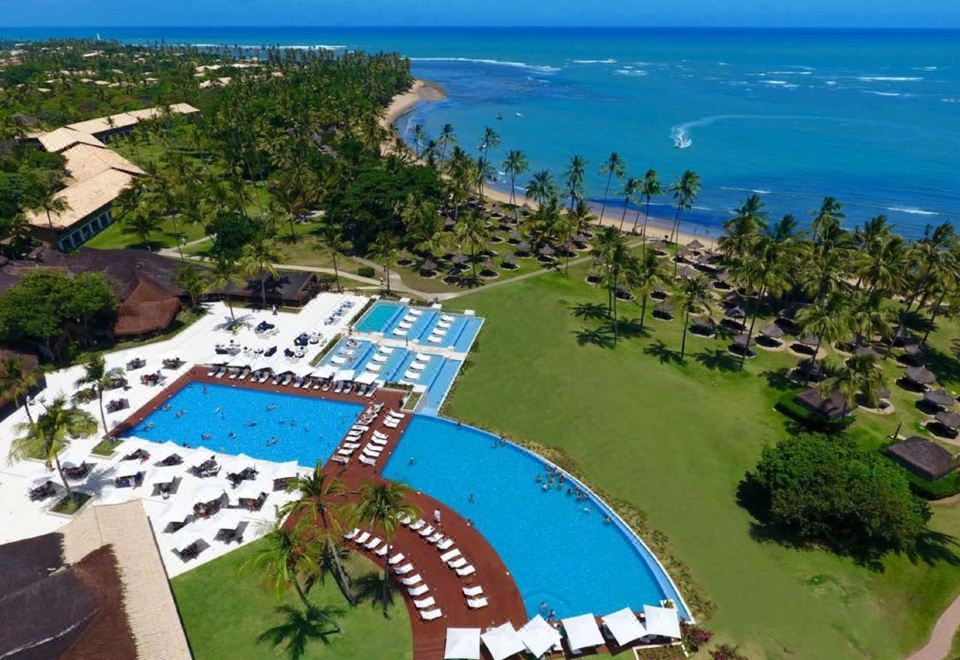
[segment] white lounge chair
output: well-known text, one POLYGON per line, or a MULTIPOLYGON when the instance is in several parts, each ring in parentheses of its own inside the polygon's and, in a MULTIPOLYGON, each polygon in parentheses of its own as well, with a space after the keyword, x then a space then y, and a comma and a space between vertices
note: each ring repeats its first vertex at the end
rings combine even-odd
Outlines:
POLYGON ((373 459, 379 458, 382 452, 372 449, 369 445, 363 448, 362 454, 373 459))
POLYGON ((343 443, 342 448, 347 449, 355 450, 361 446, 360 443, 347 442, 343 443))
POLYGON ((359 545, 362 545, 369 541, 372 535, 368 532, 363 532, 357 537, 353 540, 359 545))
POLYGON ((475 567, 471 565, 466 566, 461 568, 455 569, 458 576, 462 577, 466 577, 474 574, 476 571, 475 567))
POLYGON ((409 525, 413 522, 413 518, 408 515, 406 515, 402 517, 400 521, 402 525, 409 525))
POLYGON ((374 537, 368 542, 363 546, 368 550, 372 550, 376 548, 382 541, 379 537, 374 537))
POLYGON ((429 608, 436 604, 435 598, 431 596, 423 599, 413 601, 416 608, 421 610, 429 608))
POLYGON ((415 575, 404 578, 400 580, 403 585, 407 586, 411 586, 421 582, 422 578, 419 574, 415 574, 415 575))
POLYGON ((374 430, 372 434, 373 437, 378 439, 387 440, 389 439, 389 436, 385 434, 378 430, 374 430))
POLYGON ((338 450, 337 454, 341 456, 352 456, 352 455, 356 449, 355 447, 351 448, 345 448, 338 450))
POLYGON ((441 561, 445 562, 445 563, 461 555, 461 551, 457 548, 455 548, 441 555, 441 561))
POLYGON ((394 570, 397 575, 404 575, 410 572, 414 569, 414 565, 408 562, 402 566, 395 568, 394 570))
POLYGON ((395 565, 399 563, 405 559, 405 555, 402 553, 397 553, 391 557, 388 561, 389 565, 395 565))
POLYGON ((434 609, 432 610, 420 610, 420 615, 423 620, 428 621, 434 620, 442 616, 442 611, 439 609, 434 609))
POLYGON ((481 598, 468 599, 467 602, 469 608, 473 609, 477 609, 485 607, 489 604, 485 597, 479 597, 481 598))
POLYGON ((422 529, 418 532, 421 536, 425 538, 429 536, 434 533, 435 529, 432 526, 428 525, 422 529))
POLYGON ((483 590, 482 586, 478 585, 471 587, 464 587, 462 590, 465 596, 471 598, 479 596, 483 594, 483 590))
POLYGON ((434 544, 438 542, 443 538, 443 534, 440 532, 438 532, 431 536, 427 539, 428 543, 434 544))
POLYGON ((361 454, 358 459, 363 464, 370 466, 375 466, 377 461, 361 454))
POLYGON ((385 556, 389 551, 389 546, 385 543, 379 547, 374 554, 379 557, 385 556))
POLYGON ((421 529, 426 524, 424 520, 422 519, 418 519, 418 520, 410 525, 410 529, 415 531, 421 529))
POLYGON ((454 543, 453 539, 447 538, 437 543, 437 547, 441 552, 446 550, 451 547, 454 543))
POLYGON ((464 557, 458 557, 448 562, 448 566, 452 569, 456 570, 465 566, 469 564, 464 557))
POLYGON ((347 540, 351 540, 357 536, 360 532, 359 528, 355 528, 343 536, 347 540))
POLYGON ((373 438, 371 438, 370 443, 379 447, 383 447, 388 444, 389 441, 385 439, 373 438))
POLYGON ((405 413, 401 413, 391 410, 388 412, 388 416, 391 417, 398 419, 403 419, 408 415, 405 413))
POLYGON ((421 596, 429 591, 429 586, 425 584, 420 584, 419 586, 411 587, 407 589, 408 592, 411 597, 417 597, 421 596))

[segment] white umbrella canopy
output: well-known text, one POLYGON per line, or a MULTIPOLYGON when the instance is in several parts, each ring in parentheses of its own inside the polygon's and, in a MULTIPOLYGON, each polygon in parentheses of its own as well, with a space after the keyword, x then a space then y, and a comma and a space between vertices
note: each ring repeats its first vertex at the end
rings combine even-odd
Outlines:
POLYGON ((585 614, 579 616, 562 619, 561 623, 567 635, 567 641, 571 651, 595 647, 603 644, 604 640, 601 632, 596 623, 596 617, 592 614, 585 614))
POLYGON ((644 610, 646 629, 648 635, 656 635, 680 639, 682 635, 680 628, 678 613, 677 609, 644 605, 644 610))
POLYGON ((325 379, 331 378, 338 371, 333 367, 329 365, 321 365, 313 371, 313 374, 316 378, 325 379))
POLYGON ((354 381, 360 384, 367 384, 365 385, 373 384, 377 378, 377 374, 370 372, 365 372, 358 376, 354 381))
POLYGON ((224 496, 225 490, 222 484, 211 484, 198 487, 187 496, 188 500, 194 504, 206 504, 217 500, 224 496))
POLYGON ((524 651, 525 647, 520 637, 509 621, 499 626, 481 634, 481 639, 494 660, 504 660, 504 659, 524 651))
POLYGON ((174 465, 170 466, 161 466, 152 468, 149 473, 146 479, 147 485, 151 487, 173 483, 177 477, 183 473, 184 469, 182 465, 174 465))
POLYGON ((58 458, 62 467, 73 466, 81 466, 90 454, 90 450, 84 450, 79 447, 71 446, 62 451, 58 456, 58 458))
POLYGON ((342 369, 337 371, 334 377, 334 381, 353 381, 356 375, 355 370, 349 369, 342 369))
POLYGON ((277 465, 270 476, 271 480, 289 479, 298 477, 300 473, 300 469, 297 461, 288 461, 277 465))
POLYGON ((561 643, 561 634, 548 623, 539 615, 538 615, 526 623, 518 632, 523 643, 531 654, 538 658, 542 656, 555 646, 561 643))
POLYGON ((601 619, 620 647, 642 638, 648 634, 646 629, 629 608, 623 608, 623 609, 602 617, 601 619))
POLYGON ((185 496, 180 496, 165 509, 158 519, 162 522, 157 528, 161 530, 171 523, 181 523, 185 522, 187 518, 193 515, 193 503, 189 497, 185 496))
POLYGON ((249 499, 256 500, 263 494, 268 494, 272 492, 273 488, 272 480, 260 478, 255 480, 248 480, 241 482, 236 489, 232 490, 229 494, 229 498, 231 502, 239 502, 240 499, 249 499))
POLYGON ((197 525, 191 525, 182 528, 170 536, 173 542, 173 547, 178 550, 182 550, 198 542, 203 541, 203 535, 204 529, 197 525))
POLYGON ((208 521, 211 527, 217 530, 226 530, 235 531, 244 521, 245 512, 237 509, 228 509, 220 512, 208 521))
POLYGON ((481 656, 480 653, 480 629, 476 628, 448 628, 447 632, 444 656, 444 660, 479 660, 481 656))
POLYGON ((190 467, 198 467, 210 458, 219 461, 219 458, 213 450, 200 446, 193 450, 189 455, 184 457, 184 463, 190 467))

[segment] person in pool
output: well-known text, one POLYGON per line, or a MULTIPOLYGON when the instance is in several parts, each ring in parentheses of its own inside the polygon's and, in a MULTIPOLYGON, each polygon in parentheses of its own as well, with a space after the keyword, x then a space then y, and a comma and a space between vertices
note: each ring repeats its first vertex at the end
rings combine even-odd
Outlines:
POLYGON ((167 403, 169 404, 165 404, 162 409, 164 412, 168 412, 173 409, 172 408, 171 404, 167 403))
POLYGON ((249 420, 245 422, 245 426, 248 427, 253 427, 257 425, 257 422, 252 420, 249 420))
POLYGON ((206 441, 211 439, 211 434, 207 433, 202 433, 201 436, 202 439, 206 441))
POLYGON ((266 446, 271 446, 275 445, 278 441, 278 439, 277 439, 275 435, 265 442, 266 446))
POLYGON ((268 411, 272 411, 276 409, 276 404, 271 404, 273 403, 266 405, 266 410, 268 411))
POLYGON ((229 438, 234 439, 236 438, 236 433, 232 431, 228 434, 228 436, 229 438))

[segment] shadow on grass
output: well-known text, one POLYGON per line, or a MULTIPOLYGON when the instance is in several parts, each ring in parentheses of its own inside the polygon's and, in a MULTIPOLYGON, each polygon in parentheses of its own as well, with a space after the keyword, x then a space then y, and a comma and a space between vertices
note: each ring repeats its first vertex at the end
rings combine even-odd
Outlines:
POLYGON ((644 348, 644 353, 651 356, 656 357, 661 364, 675 363, 676 364, 684 364, 685 362, 681 357, 679 352, 668 348, 664 342, 658 339, 651 344, 644 348))
POLYGON ((796 385, 789 380, 789 369, 785 367, 777 370, 769 370, 762 373, 762 376, 767 380, 767 385, 773 389, 780 391, 785 391, 796 388, 796 385))
POLYGON ((598 303, 581 303, 572 306, 571 311, 575 317, 584 319, 595 320, 607 318, 608 315, 606 306, 598 303))
POLYGON ((341 631, 335 619, 343 614, 343 609, 332 606, 321 607, 314 605, 301 608, 290 605, 280 605, 275 611, 283 617, 283 622, 264 631, 257 638, 257 642, 263 644, 268 643, 276 649, 282 647, 288 657, 294 660, 304 657, 308 645, 311 641, 318 640, 324 644, 329 644, 329 637, 341 631))
POLYGON ((572 331, 573 334, 579 346, 593 345, 605 349, 612 349, 615 345, 613 334, 607 327, 602 327, 593 329, 584 327, 579 330, 572 331))
POLYGON ((358 602, 369 602, 372 608, 390 608, 394 601, 394 592, 395 586, 392 580, 387 579, 387 587, 384 591, 384 577, 378 572, 369 572, 353 580, 353 590, 358 602))
POLYGON ((706 368, 713 371, 735 372, 739 371, 739 360, 723 349, 715 349, 701 351, 693 356, 696 361, 706 368))

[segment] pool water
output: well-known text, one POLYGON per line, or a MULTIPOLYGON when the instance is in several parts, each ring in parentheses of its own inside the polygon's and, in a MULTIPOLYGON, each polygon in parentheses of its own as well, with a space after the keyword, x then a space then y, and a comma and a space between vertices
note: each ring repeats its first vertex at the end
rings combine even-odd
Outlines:
POLYGON ((469 351, 483 323, 483 319, 463 314, 456 314, 428 308, 416 308, 423 313, 405 330, 398 327, 411 306, 391 301, 377 301, 356 324, 355 329, 362 333, 381 333, 388 338, 415 343, 428 347, 450 349, 464 354, 469 351), (453 318, 442 340, 435 342, 428 340, 445 314, 453 318))
POLYGON ((399 318, 398 312, 406 308, 407 306, 398 302, 384 301, 377 301, 357 323, 355 327, 358 332, 372 333, 373 332, 383 332, 395 317, 399 318))
POLYGON ((319 399, 296 394, 296 389, 286 393, 267 392, 238 386, 190 383, 177 392, 126 435, 157 442, 172 441, 178 444, 188 443, 192 447, 203 446, 217 452, 233 454, 244 453, 254 458, 279 462, 295 460, 302 466, 312 467, 318 462, 326 462, 365 406, 355 403, 319 399), (268 444, 275 437, 277 442, 268 444))
POLYGON ((611 515, 612 523, 603 522, 608 512, 604 504, 590 498, 578 500, 575 493, 566 494, 571 481, 543 490, 546 472, 542 461, 512 444, 498 444, 496 436, 440 418, 416 415, 405 432, 382 473, 385 478, 401 481, 438 499, 472 521, 499 554, 518 585, 529 616, 538 614, 543 601, 561 617, 588 613, 607 614, 627 606, 639 611, 644 604, 657 605, 665 598, 672 598, 680 609, 682 618, 689 618, 677 593, 653 555, 611 515))

